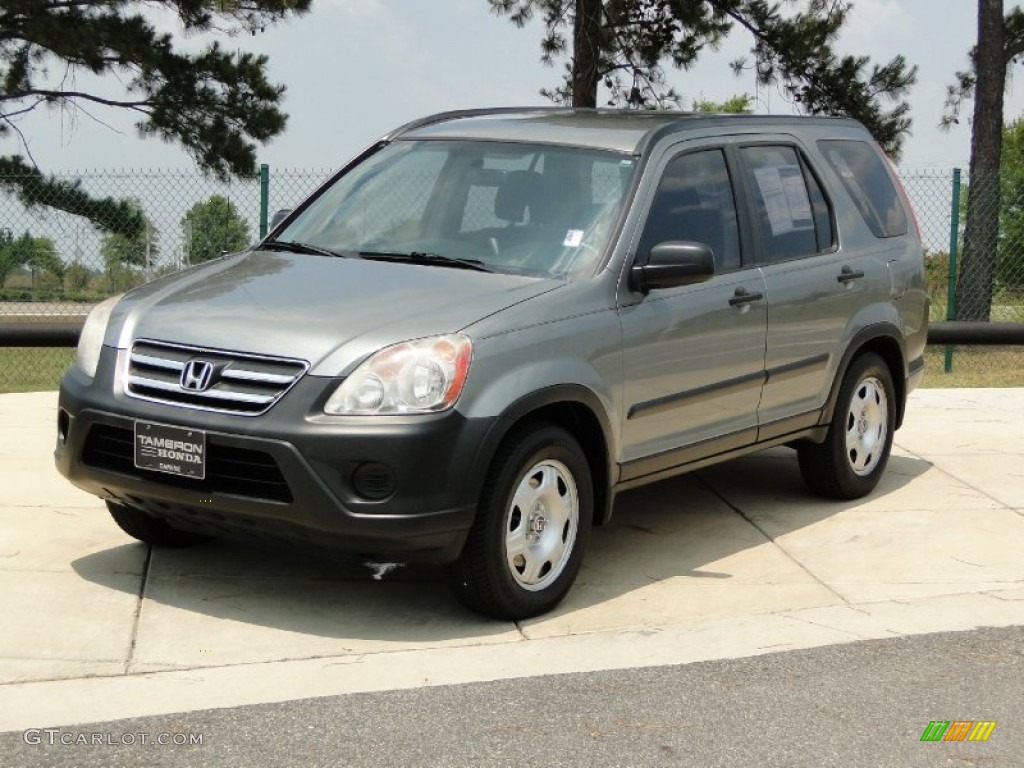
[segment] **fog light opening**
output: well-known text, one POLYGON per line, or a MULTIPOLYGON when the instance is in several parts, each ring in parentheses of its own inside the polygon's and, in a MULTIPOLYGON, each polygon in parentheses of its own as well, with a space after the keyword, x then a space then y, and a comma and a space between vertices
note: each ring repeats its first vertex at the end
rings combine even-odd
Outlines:
POLYGON ((393 472, 390 467, 376 462, 369 462, 358 465, 353 472, 351 479, 353 488, 357 494, 367 500, 377 501, 387 498, 394 493, 396 486, 396 480, 393 472))

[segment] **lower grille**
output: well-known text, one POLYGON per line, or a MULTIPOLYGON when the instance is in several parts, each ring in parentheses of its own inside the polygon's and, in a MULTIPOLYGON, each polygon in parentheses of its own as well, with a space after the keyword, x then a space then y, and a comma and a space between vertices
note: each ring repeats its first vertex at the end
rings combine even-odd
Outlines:
POLYGON ((200 480, 141 469, 134 466, 134 436, 132 430, 104 424, 95 424, 90 429, 83 452, 83 463, 94 468, 115 472, 172 486, 193 489, 199 492, 220 493, 285 503, 293 502, 292 493, 274 458, 265 452, 219 444, 208 438, 206 476, 204 480, 200 480))

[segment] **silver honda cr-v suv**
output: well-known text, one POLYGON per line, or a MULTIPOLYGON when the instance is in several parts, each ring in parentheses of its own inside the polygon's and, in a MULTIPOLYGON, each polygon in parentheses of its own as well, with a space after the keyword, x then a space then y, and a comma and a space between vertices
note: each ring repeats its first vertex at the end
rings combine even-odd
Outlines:
POLYGON ((180 546, 219 534, 263 535, 379 556, 449 564, 454 590, 466 605, 493 616, 519 619, 549 610, 567 593, 580 567, 591 527, 609 521, 616 492, 769 446, 792 446, 809 488, 824 496, 849 499, 870 493, 884 470, 908 395, 921 376, 928 318, 921 241, 909 204, 886 160, 861 124, 848 120, 546 109, 510 109, 441 114, 404 126, 376 142, 290 213, 257 246, 160 279, 96 306, 82 331, 77 360, 61 383, 56 462, 72 483, 101 497, 125 532, 152 545, 180 546))

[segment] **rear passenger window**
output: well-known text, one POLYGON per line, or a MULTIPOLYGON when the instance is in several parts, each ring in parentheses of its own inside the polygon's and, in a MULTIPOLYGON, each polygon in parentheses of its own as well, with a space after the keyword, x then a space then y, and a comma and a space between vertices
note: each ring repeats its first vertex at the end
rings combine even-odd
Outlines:
POLYGON ((830 249, 833 245, 832 219, 828 204, 816 179, 806 170, 794 148, 783 146, 754 146, 741 149, 754 199, 766 261, 773 262, 814 255, 830 249))
POLYGON ((666 241, 690 241, 708 245, 713 253, 716 270, 720 272, 738 268, 741 262, 737 216, 732 186, 722 150, 706 150, 675 157, 667 166, 654 198, 639 246, 638 252, 645 257, 653 246, 666 241))
POLYGON ((851 140, 823 140, 818 142, 819 147, 830 165, 835 170, 864 220, 875 236, 881 238, 895 237, 906 234, 908 230, 908 220, 898 193, 877 150, 867 142, 851 140))

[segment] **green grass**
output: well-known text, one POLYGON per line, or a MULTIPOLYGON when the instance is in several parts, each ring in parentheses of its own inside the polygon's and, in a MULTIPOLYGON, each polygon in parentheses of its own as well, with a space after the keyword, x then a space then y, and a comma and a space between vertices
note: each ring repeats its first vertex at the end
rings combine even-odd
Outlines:
POLYGON ((1024 346, 976 346, 954 347, 951 373, 944 373, 945 347, 928 346, 925 357, 926 365, 922 386, 929 388, 995 387, 1024 387, 1024 346))
POLYGON ((61 376, 74 360, 75 352, 74 348, 44 348, 0 347, 0 393, 42 391, 57 389, 61 376))

